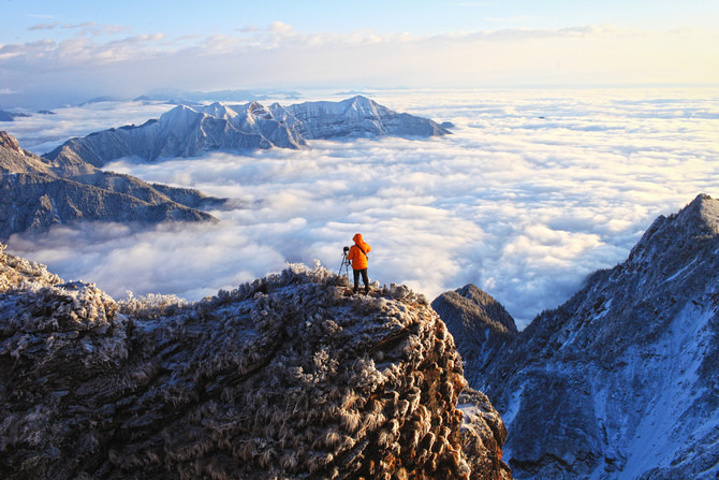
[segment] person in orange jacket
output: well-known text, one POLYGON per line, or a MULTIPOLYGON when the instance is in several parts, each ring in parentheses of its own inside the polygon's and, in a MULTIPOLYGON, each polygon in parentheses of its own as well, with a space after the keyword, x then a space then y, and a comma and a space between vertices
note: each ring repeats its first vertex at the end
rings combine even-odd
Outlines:
POLYGON ((350 249, 346 259, 351 260, 354 280, 354 287, 353 292, 356 293, 359 285, 359 278, 361 274, 365 287, 365 294, 369 294, 369 282, 367 270, 368 264, 368 258, 367 254, 371 251, 371 246, 364 241, 361 233, 358 233, 353 236, 354 245, 350 249))

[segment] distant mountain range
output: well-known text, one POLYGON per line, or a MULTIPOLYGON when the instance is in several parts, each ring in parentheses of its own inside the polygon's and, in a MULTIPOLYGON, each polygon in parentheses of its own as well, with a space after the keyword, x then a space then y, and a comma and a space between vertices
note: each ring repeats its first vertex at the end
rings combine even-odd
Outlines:
POLYGON ((148 184, 134 177, 103 171, 78 159, 59 158, 54 161, 50 161, 21 148, 16 139, 5 132, 0 132, 0 239, 6 239, 14 233, 45 231, 53 225, 71 223, 83 220, 94 220, 146 224, 167 221, 215 221, 214 217, 200 209, 212 207, 221 208, 227 200, 208 197, 195 190, 148 184))
POLYGON ((719 474, 719 201, 702 194, 677 214, 655 220, 625 262, 611 269, 598 271, 588 278, 583 289, 557 309, 541 313, 527 328, 515 336, 502 308, 486 308, 490 300, 476 301, 477 295, 444 295, 433 303, 458 341, 458 349, 466 360, 466 372, 471 385, 485 392, 501 414, 510 434, 504 451, 517 479, 674 479, 715 480, 719 474))
POLYGON ((6 122, 10 122, 15 120, 15 118, 18 118, 29 117, 30 115, 22 113, 12 112, 7 111, 3 110, 0 110, 0 121, 6 122))
POLYGON ((205 106, 178 106, 156 119, 150 120, 139 126, 131 125, 93 133, 85 137, 72 139, 43 156, 53 161, 61 158, 72 162, 83 161, 99 167, 110 161, 124 157, 137 157, 150 161, 160 158, 190 157, 214 150, 243 151, 276 147, 297 149, 306 145, 307 139, 368 138, 381 136, 424 137, 444 135, 450 132, 431 120, 393 111, 365 97, 357 96, 340 102, 307 102, 285 107, 277 103, 266 107, 257 101, 238 106, 216 103, 205 106))
POLYGON ((167 90, 157 91, 143 95, 135 99, 135 101, 165 101, 170 103, 187 104, 192 103, 201 104, 210 101, 233 102, 261 101, 271 98, 298 99, 302 98, 302 94, 296 91, 256 90, 235 89, 233 90, 197 91, 173 90, 167 90))

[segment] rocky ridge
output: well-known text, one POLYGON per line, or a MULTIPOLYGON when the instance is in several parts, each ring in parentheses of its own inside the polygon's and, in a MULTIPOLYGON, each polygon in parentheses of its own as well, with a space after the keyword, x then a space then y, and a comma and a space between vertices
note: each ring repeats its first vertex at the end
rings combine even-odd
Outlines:
POLYGON ((585 287, 559 308, 541 314, 481 370, 474 373, 480 380, 475 386, 485 391, 502 415, 510 434, 504 450, 517 478, 551 479, 667 479, 672 478, 715 479, 719 473, 719 264, 719 201, 701 194, 677 214, 655 220, 625 262, 613 268, 596 272, 587 281, 585 287))
POLYGON ((501 355, 506 344, 517 337, 518 331, 514 320, 501 304, 485 292, 474 285, 470 284, 456 290, 445 293, 437 297, 431 304, 432 308, 438 313, 456 340, 457 349, 461 356, 465 365, 465 376, 472 386, 480 381, 477 373, 483 371, 496 356, 501 355))
POLYGON ((373 296, 347 296, 348 281, 327 271, 298 266, 191 305, 162 295, 118 303, 91 284, 63 281, 39 265, 0 251, 0 475, 4 478, 203 478, 291 479, 309 478, 510 479, 501 450, 507 432, 485 395, 467 389, 452 337, 425 300, 402 285, 386 287, 373 296))
POLYGON ((222 208, 227 200, 208 197, 195 190, 148 184, 134 177, 102 171, 80 159, 61 158, 50 161, 21 148, 16 139, 5 132, 0 132, 0 239, 6 239, 14 233, 45 231, 54 225, 71 223, 83 220, 89 220, 149 224, 171 221, 216 221, 213 217, 199 208, 222 208))
POLYGON ((93 133, 85 137, 72 139, 43 156, 52 160, 83 161, 99 167, 112 160, 127 157, 136 157, 151 161, 160 158, 191 157, 213 150, 243 151, 276 147, 296 149, 305 146, 307 140, 343 137, 374 137, 386 135, 416 137, 445 135, 450 132, 431 120, 393 111, 365 97, 359 96, 338 102, 309 102, 285 107, 276 102, 268 107, 258 102, 236 105, 219 103, 203 106, 178 106, 155 120, 150 120, 139 126, 131 125, 93 133))

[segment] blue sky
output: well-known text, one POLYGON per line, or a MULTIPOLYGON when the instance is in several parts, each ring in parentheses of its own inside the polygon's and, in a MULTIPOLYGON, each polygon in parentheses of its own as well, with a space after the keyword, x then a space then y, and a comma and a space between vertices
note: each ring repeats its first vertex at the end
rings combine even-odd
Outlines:
POLYGON ((500 0, 323 2, 317 1, 125 1, 121 2, 75 1, 0 0, 0 106, 25 102, 65 101, 100 95, 126 97, 165 87, 189 89, 334 87, 345 88, 410 86, 419 88, 492 86, 616 84, 709 84, 719 79, 719 3, 705 0, 670 1, 656 0, 555 1, 500 0))
POLYGON ((262 27, 277 21, 289 24, 304 32, 323 31, 345 32, 360 29, 371 29, 390 32, 404 31, 416 34, 438 34, 459 31, 490 30, 500 28, 552 28, 609 23, 624 27, 669 29, 678 27, 701 26, 715 29, 719 8, 719 2, 704 0, 666 1, 607 0, 549 1, 515 0, 443 1, 434 0, 396 1, 367 0, 362 2, 334 1, 249 1, 217 0, 199 3, 195 0, 99 2, 88 0, 66 1, 32 0, 3 0, 2 42, 9 43, 44 37, 40 31, 33 33, 27 28, 44 24, 80 25, 87 22, 128 27, 135 33, 155 33, 161 31, 170 36, 220 34, 230 34, 238 29, 250 26, 262 27))

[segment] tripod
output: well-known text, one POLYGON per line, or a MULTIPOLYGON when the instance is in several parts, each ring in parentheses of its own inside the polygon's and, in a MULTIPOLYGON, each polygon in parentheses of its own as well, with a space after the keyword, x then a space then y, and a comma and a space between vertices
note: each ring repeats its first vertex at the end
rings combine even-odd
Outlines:
POLYGON ((345 276, 349 277, 349 267, 351 264, 350 260, 348 260, 347 256, 349 249, 350 248, 346 246, 344 247, 338 274, 338 276, 342 275, 342 270, 344 266, 345 274, 345 276))

